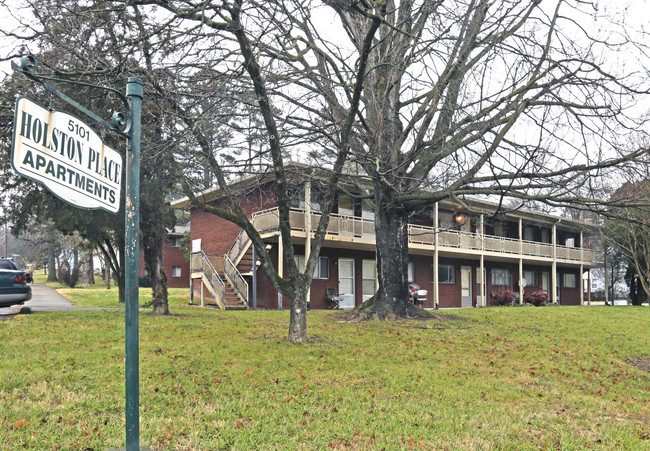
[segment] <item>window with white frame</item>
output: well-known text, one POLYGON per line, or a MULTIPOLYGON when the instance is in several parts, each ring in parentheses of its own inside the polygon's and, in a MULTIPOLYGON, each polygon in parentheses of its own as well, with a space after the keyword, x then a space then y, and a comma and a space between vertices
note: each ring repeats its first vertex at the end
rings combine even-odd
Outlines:
POLYGON ((511 273, 509 269, 492 269, 491 274, 491 281, 492 285, 498 285, 507 286, 511 285, 511 273))
POLYGON ((409 262, 408 265, 408 282, 410 283, 415 281, 415 277, 414 275, 415 271, 414 262, 409 262))
POLYGON ((563 276, 563 286, 566 288, 576 288, 576 275, 572 273, 565 273, 563 276))
POLYGON ((180 266, 172 266, 172 277, 181 277, 182 269, 180 266))
POLYGON ((181 246, 181 238, 179 237, 172 237, 171 240, 171 246, 176 248, 180 248, 181 246))
POLYGON ((376 286, 376 262, 373 260, 362 260, 362 296, 370 298, 375 294, 376 286))
POLYGON ((526 284, 525 286, 538 286, 539 282, 538 281, 538 273, 535 271, 523 271, 523 276, 525 280, 526 284))
MULTIPOLYGON (((456 284, 455 276, 456 272, 455 270, 455 266, 451 265, 438 265, 438 283, 445 284, 456 284)), ((432 275, 431 279, 433 283, 433 270, 435 266, 431 265, 432 271, 432 275)))
MULTIPOLYGON (((315 279, 330 279, 329 268, 329 257, 323 256, 319 256, 318 261, 314 270, 313 277, 315 279)), ((306 264, 306 260, 304 255, 294 255, 294 260, 300 272, 304 272, 306 264)))

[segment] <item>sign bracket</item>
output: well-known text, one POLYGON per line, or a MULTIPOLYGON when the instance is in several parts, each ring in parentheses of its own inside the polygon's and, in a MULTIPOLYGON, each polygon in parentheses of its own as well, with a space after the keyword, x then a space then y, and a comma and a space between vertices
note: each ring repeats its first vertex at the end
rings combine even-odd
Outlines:
MULTIPOLYGON (((120 92, 114 89, 106 87, 83 82, 40 76, 32 72, 32 69, 36 67, 36 59, 31 55, 26 55, 21 58, 20 66, 11 60, 11 66, 14 71, 19 72, 31 79, 39 83, 49 92, 67 103, 102 125, 124 137, 128 137, 132 126, 131 121, 131 106, 126 96, 120 92), (53 81, 84 86, 106 90, 116 95, 124 105, 125 113, 115 112, 109 122, 61 92, 47 81, 53 81)), ((53 109, 53 99, 50 102, 50 109, 53 109)))

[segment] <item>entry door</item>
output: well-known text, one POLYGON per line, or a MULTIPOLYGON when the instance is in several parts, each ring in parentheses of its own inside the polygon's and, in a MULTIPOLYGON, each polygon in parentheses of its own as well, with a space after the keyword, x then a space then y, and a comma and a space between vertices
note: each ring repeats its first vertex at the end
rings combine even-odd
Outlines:
POLYGON ((339 285, 338 292, 342 299, 339 305, 342 308, 355 308, 355 293, 354 289, 355 285, 354 259, 340 258, 338 261, 339 285))
POLYGON ((544 291, 549 297, 549 301, 550 299, 550 273, 548 272, 542 272, 542 291, 544 291))
POLYGON ((472 307, 472 268, 469 266, 461 266, 461 307, 472 307))

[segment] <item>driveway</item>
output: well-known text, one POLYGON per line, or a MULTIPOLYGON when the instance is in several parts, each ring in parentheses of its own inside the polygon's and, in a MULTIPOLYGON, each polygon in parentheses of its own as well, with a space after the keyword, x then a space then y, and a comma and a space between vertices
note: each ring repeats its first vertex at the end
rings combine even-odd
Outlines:
POLYGON ((57 293, 54 289, 42 284, 32 284, 32 299, 24 304, 34 312, 45 311, 62 311, 77 310, 79 309, 57 293))
MULTIPOLYGON (((79 309, 64 298, 57 294, 55 290, 43 284, 32 284, 32 299, 24 303, 24 306, 30 308, 32 312, 63 311, 77 310, 79 309)), ((20 312, 22 305, 14 305, 12 306, 0 307, 0 319, 9 319, 20 312)))

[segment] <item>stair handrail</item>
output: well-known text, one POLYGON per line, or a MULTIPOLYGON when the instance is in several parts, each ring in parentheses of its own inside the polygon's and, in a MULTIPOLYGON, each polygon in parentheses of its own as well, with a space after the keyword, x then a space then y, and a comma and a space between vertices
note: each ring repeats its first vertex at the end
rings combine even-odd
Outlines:
POLYGON ((244 229, 242 229, 226 255, 228 256, 231 261, 235 262, 239 259, 237 258, 242 256, 243 250, 247 248, 251 240, 250 239, 244 229))
POLYGON ((220 299, 217 299, 223 303, 225 302, 225 285, 223 281, 207 256, 203 250, 199 250, 201 251, 191 253, 194 255, 200 255, 200 267, 196 268, 192 267, 191 270, 198 269, 205 274, 214 289, 215 293, 220 294, 220 299), (208 271, 205 270, 207 266, 208 271))
MULTIPOLYGON (((243 228, 231 246, 227 254, 234 263, 239 263, 238 260, 243 256, 243 252, 247 249, 252 240, 251 240, 243 228)), ((273 207, 263 210, 254 212, 250 215, 249 220, 257 230, 258 226, 257 219, 270 213, 279 211, 277 207, 273 207)))
POLYGON ((248 307, 248 284, 231 260, 228 255, 224 255, 224 274, 232 284, 233 288, 240 296, 248 307))

